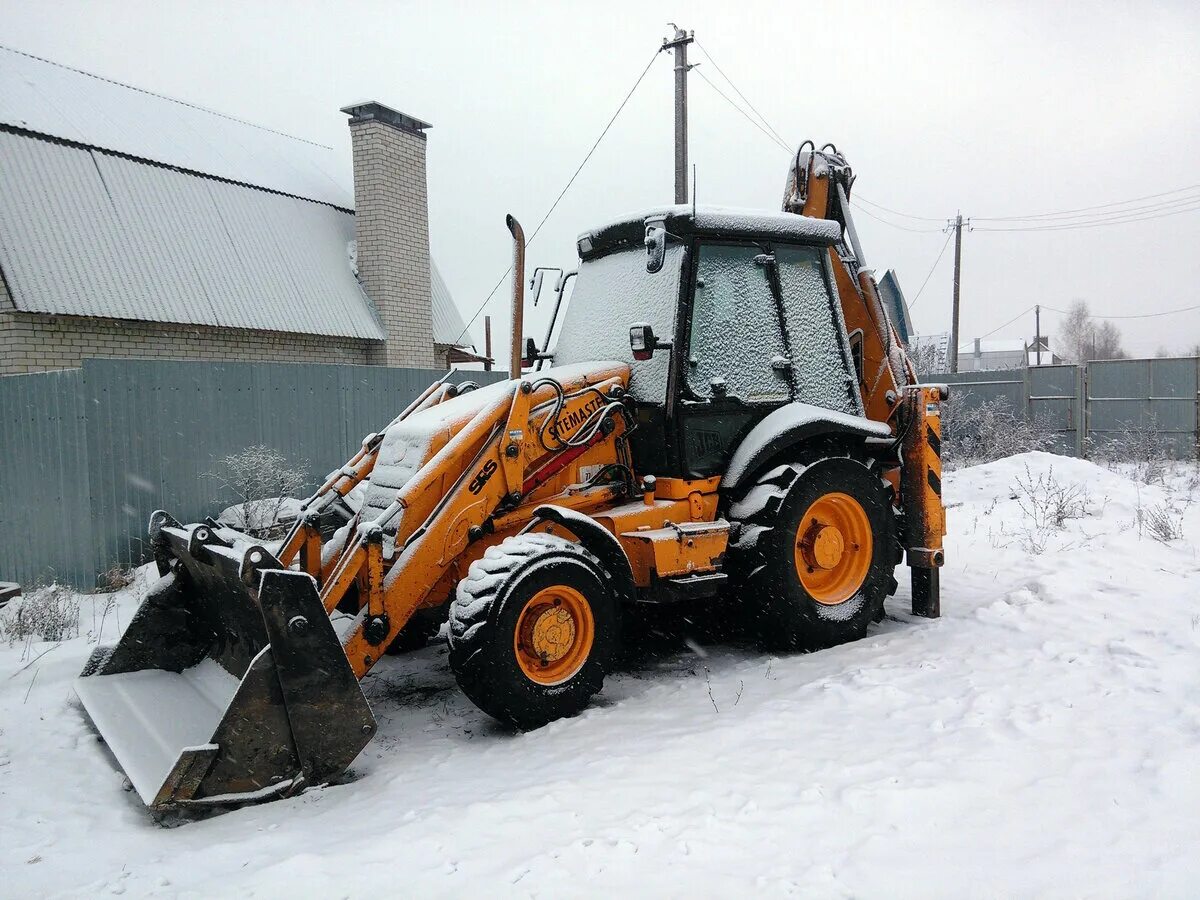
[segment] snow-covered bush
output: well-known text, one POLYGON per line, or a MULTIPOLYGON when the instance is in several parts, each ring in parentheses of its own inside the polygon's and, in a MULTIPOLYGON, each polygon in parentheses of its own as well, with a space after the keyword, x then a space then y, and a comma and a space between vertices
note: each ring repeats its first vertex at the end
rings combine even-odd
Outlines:
POLYGON ((1017 475, 1012 487, 1012 496, 1024 516, 1014 532, 1005 535, 1016 539, 1023 550, 1031 555, 1038 555, 1045 551, 1053 535, 1064 527, 1068 521, 1081 518, 1088 514, 1091 497, 1085 485, 1060 482, 1056 477, 1051 466, 1047 471, 1034 473, 1026 463, 1024 476, 1017 475))
POLYGON ((1102 465, 1125 472, 1144 484, 1162 483, 1174 457, 1173 448, 1158 428, 1155 416, 1150 416, 1146 423, 1131 426, 1111 437, 1093 442, 1089 456, 1102 465))
POLYGON ((1183 538, 1182 515, 1167 504, 1156 504, 1149 507, 1138 506, 1136 510, 1139 534, 1146 532, 1154 539, 1162 543, 1166 543, 1183 538))
POLYGON ((942 457, 944 466, 948 469, 989 462, 1024 452, 1052 449, 1054 443, 1054 435, 1040 423, 1031 422, 1014 410, 1006 398, 999 397, 974 405, 966 403, 969 393, 963 393, 942 406, 942 457))
POLYGON ((303 463, 293 466, 279 451, 264 445, 253 445, 237 453, 225 456, 221 461, 220 471, 210 474, 223 489, 237 498, 238 521, 234 526, 252 536, 263 538, 269 537, 283 510, 294 496, 303 492, 308 480, 307 466, 303 463))
POLYGON ((0 640, 6 640, 10 645, 23 641, 34 640, 58 642, 79 636, 80 618, 80 608, 79 597, 70 588, 57 584, 38 586, 8 603, 0 614, 0 640))

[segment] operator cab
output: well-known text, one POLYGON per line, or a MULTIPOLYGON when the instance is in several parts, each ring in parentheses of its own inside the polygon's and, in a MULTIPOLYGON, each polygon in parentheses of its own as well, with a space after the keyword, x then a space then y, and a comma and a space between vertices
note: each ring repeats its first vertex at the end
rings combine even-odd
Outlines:
POLYGON ((576 284, 553 354, 555 365, 611 359, 631 365, 629 392, 638 426, 631 439, 635 470, 692 479, 723 473, 741 439, 767 414, 794 401, 853 416, 864 415, 852 348, 830 270, 830 248, 843 239, 837 222, 791 214, 706 207, 674 206, 628 217, 582 235, 577 242, 580 262, 576 284))

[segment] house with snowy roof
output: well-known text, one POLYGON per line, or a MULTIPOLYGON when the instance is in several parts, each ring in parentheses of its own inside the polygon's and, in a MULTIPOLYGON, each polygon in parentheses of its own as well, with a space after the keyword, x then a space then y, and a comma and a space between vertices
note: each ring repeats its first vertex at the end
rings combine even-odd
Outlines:
POLYGON ((425 139, 429 124, 373 101, 347 106, 353 165, 347 172, 334 149, 0 46, 0 375, 77 367, 88 357, 172 358, 438 367, 475 358, 464 342, 466 327, 429 253, 425 139))
MULTIPOLYGON (((1040 361, 1037 343, 1017 338, 982 339, 977 337, 958 347, 958 372, 989 371, 1024 368, 1028 366, 1061 364, 1062 360, 1051 348, 1047 337, 1042 335, 1040 361)), ((949 333, 914 335, 909 340, 909 350, 924 375, 949 372, 949 333)))

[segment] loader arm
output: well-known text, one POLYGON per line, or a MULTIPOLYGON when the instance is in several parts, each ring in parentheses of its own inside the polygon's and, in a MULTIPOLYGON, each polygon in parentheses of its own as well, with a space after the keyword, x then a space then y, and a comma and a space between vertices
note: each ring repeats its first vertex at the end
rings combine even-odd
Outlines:
MULTIPOLYGON (((531 409, 553 399, 553 387, 546 381, 539 390, 529 381, 516 382, 510 392, 479 411, 401 490, 393 506, 372 523, 359 526, 356 544, 346 553, 321 593, 326 610, 335 609, 347 590, 367 566, 367 595, 355 622, 342 643, 354 673, 361 678, 436 587, 443 583, 449 570, 469 565, 468 543, 481 537, 497 513, 540 502, 569 499, 550 490, 552 480, 538 481, 534 473, 566 455, 571 464, 602 443, 614 445, 626 426, 617 411, 625 379, 616 376, 596 385, 583 394, 567 397, 556 418, 570 418, 601 396, 611 396, 609 426, 597 424, 593 434, 577 447, 565 445, 548 451, 539 442, 547 410, 531 417, 531 409), (402 510, 404 526, 396 532, 395 555, 383 576, 383 532, 402 510)), ((613 490, 607 485, 574 493, 572 506, 585 509, 612 500, 613 490)))

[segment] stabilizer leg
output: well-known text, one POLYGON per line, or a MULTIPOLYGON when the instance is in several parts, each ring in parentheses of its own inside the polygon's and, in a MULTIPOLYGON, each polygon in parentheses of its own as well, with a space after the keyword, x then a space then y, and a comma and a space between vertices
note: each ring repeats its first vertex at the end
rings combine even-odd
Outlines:
POLYGON ((911 573, 912 615, 928 618, 940 618, 940 569, 935 567, 911 567, 911 573))

